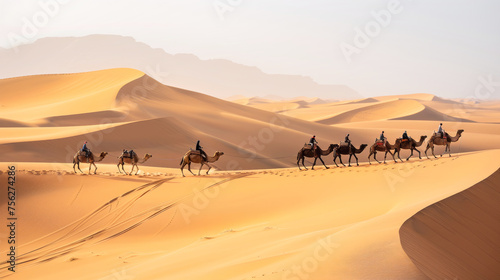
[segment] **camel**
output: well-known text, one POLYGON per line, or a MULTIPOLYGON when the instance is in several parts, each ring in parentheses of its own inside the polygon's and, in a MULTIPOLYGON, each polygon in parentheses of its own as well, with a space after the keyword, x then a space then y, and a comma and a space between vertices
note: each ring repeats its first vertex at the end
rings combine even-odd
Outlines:
POLYGON ((339 144, 330 144, 327 150, 323 150, 318 146, 316 144, 316 149, 313 153, 313 149, 304 147, 298 152, 297 157, 297 164, 299 168, 300 171, 301 169, 299 163, 301 159, 302 161, 302 165, 304 166, 305 170, 308 170, 306 166, 304 165, 304 161, 305 157, 313 157, 315 158, 313 164, 311 168, 313 170, 316 163, 316 160, 319 158, 321 161, 327 170, 330 167, 327 167, 321 157, 321 154, 325 156, 331 153, 338 145, 339 144))
POLYGON ((395 146, 390 144, 386 139, 385 144, 386 145, 379 145, 377 142, 377 140, 370 148, 370 153, 368 157, 370 165, 371 163, 370 158, 373 153, 373 158, 380 164, 381 162, 376 159, 376 155, 377 151, 383 152, 385 151, 384 161, 384 165, 386 163, 386 159, 387 153, 390 153, 393 158, 394 161, 397 162, 394 157, 394 154, 390 151, 396 148, 395 147, 395 146))
POLYGON ((400 150, 403 149, 409 149, 411 150, 411 154, 409 156, 406 160, 408 161, 409 159, 413 154, 414 150, 418 152, 419 154, 419 159, 421 159, 421 154, 419 150, 415 147, 419 147, 423 144, 424 140, 428 137, 424 135, 420 137, 420 141, 418 142, 415 140, 411 138, 407 141, 402 141, 402 139, 400 138, 396 139, 396 141, 394 145, 395 147, 395 152, 400 160, 403 161, 400 157, 400 150))
POLYGON ((351 166, 350 162, 353 155, 355 157, 357 166, 359 166, 358 159, 356 155, 360 153, 369 145, 365 144, 361 144, 360 148, 358 149, 356 148, 351 144, 347 145, 341 145, 336 149, 334 151, 333 156, 333 160, 337 167, 339 166, 336 162, 336 158, 338 157, 342 165, 345 166, 342 161, 341 156, 343 154, 347 155, 347 154, 351 155, 349 157, 349 167, 351 166))
POLYGON ((446 138, 444 139, 440 137, 436 137, 435 133, 430 139, 428 143, 425 151, 425 155, 429 158, 427 155, 427 151, 430 147, 431 148, 432 154, 435 158, 437 158, 434 153, 434 145, 445 145, 446 147, 444 152, 441 156, 448 151, 449 153, 450 158, 451 156, 451 143, 453 142, 457 142, 461 136, 461 135, 464 131, 465 130, 461 129, 457 131, 456 136, 452 137, 447 133, 446 134, 446 138))
POLYGON ((101 153, 96 161, 93 154, 90 150, 89 152, 89 156, 87 157, 85 156, 85 152, 81 151, 77 151, 73 159, 73 168, 75 173, 76 173, 75 166, 76 165, 82 174, 83 172, 80 168, 79 164, 82 162, 90 163, 89 168, 89 173, 90 175, 92 165, 95 167, 94 174, 96 174, 97 167, 94 162, 99 162, 103 160, 108 153, 106 152, 101 152, 101 153))
POLYGON ((201 164, 198 175, 200 175, 201 170, 204 164, 205 165, 206 164, 209 168, 206 173, 208 175, 209 171, 212 167, 207 163, 212 163, 217 161, 224 153, 222 152, 216 151, 213 157, 207 157, 207 160, 204 160, 199 152, 197 151, 189 150, 183 157, 180 164, 181 166, 181 171, 184 178, 185 176, 183 172, 183 168, 187 165, 188 165, 188 170, 194 175, 195 175, 190 169, 191 162, 192 163, 199 163, 201 164))
POLYGON ((153 156, 147 153, 145 154, 143 159, 140 163, 137 153, 134 153, 133 158, 129 158, 129 152, 122 152, 122 154, 119 158, 119 161, 117 165, 119 171, 121 174, 120 166, 121 164, 122 169, 126 175, 132 175, 134 168, 136 168, 136 173, 133 175, 137 175, 138 171, 139 171, 138 164, 138 163, 142 164, 152 157, 153 156), (125 170, 124 169, 124 165, 125 163, 130 164, 132 164, 132 168, 129 174, 127 174, 125 170))

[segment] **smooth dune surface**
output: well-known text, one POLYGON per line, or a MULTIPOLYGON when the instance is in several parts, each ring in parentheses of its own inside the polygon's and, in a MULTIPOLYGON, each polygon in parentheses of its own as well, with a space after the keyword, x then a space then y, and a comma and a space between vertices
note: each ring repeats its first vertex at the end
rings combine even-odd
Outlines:
MULTIPOLYGON (((76 279, 110 279, 117 273, 140 279, 251 279, 255 277, 267 279, 293 279, 307 276, 312 279, 427 279, 406 255, 400 244, 398 230, 404 222, 422 208, 465 189, 489 176, 499 166, 500 150, 465 154, 436 160, 425 160, 402 164, 364 165, 354 168, 321 169, 316 171, 300 171, 296 169, 280 169, 232 172, 216 172, 210 176, 182 178, 166 169, 151 169, 151 173, 132 178, 114 173, 116 166, 101 166, 100 175, 72 175, 65 167, 39 163, 17 163, 19 176, 24 180, 18 184, 19 219, 24 223, 17 233, 22 243, 18 250, 18 272, 11 274, 1 265, 0 274, 8 279, 63 279, 69 277, 76 279), (457 175, 447 177, 447 185, 434 179, 453 170, 457 175), (50 203, 56 198, 59 203, 50 203), (470 162, 480 163, 471 166, 470 162)), ((2 173, 0 180, 6 180, 6 174, 2 173)))
POLYGON ((401 243, 404 250, 419 269, 432 279, 497 279, 500 275, 500 255, 499 251, 500 245, 500 208, 499 204, 500 198, 500 168, 487 178, 468 189, 429 206, 415 214, 403 224, 400 230, 401 243))

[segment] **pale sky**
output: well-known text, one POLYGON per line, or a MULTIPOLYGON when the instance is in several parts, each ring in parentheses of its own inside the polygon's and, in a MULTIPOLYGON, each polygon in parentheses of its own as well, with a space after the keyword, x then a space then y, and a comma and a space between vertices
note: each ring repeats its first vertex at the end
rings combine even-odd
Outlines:
POLYGON ((500 98, 500 1, 372 0, 368 1, 338 0, 146 0, 139 1, 55 0, 0 0, 0 47, 5 48, 24 42, 31 42, 44 37, 83 36, 91 34, 112 34, 130 36, 155 48, 162 48, 169 53, 192 53, 203 59, 224 58, 238 63, 258 67, 268 74, 295 74, 309 76, 321 84, 346 84, 364 96, 375 96, 426 92, 449 98, 459 97, 500 98), (481 96, 476 91, 482 84, 481 96))

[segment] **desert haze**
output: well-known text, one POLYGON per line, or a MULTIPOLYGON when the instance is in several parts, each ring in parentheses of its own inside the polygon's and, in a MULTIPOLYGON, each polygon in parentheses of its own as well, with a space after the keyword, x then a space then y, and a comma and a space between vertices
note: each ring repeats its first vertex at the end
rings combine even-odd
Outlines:
MULTIPOLYGON (((396 96, 384 96, 335 102, 316 98, 303 98, 280 101, 249 97, 230 102, 204 94, 162 84, 139 70, 117 68, 90 72, 25 76, 0 80, 0 150, 2 154, 0 180, 8 183, 9 165, 16 168, 16 250, 15 273, 9 261, 0 262, 0 277, 8 279, 393 279, 469 279, 477 275, 496 279, 500 274, 498 205, 500 154, 500 101, 462 102, 424 93, 396 96), (336 166, 333 161, 336 148, 322 158, 328 169, 319 160, 311 171, 312 158, 306 159, 307 170, 298 170, 297 153, 314 134, 321 148, 336 147, 348 133, 354 147, 366 146, 351 163, 352 167, 336 166), (391 145, 406 131, 416 141, 427 135, 409 160, 410 150, 402 149, 396 163, 389 154, 385 163, 368 162, 369 151, 382 130, 391 145), (194 176, 185 169, 183 178, 179 164, 184 154, 195 146, 199 139, 209 157, 223 151, 208 175, 194 176), (83 173, 73 171, 73 157, 85 141, 94 154, 107 153, 97 164, 96 174, 89 174, 88 163, 80 163, 83 173), (134 149, 140 158, 138 175, 120 174, 117 165, 123 149, 134 149), (451 156, 444 154, 444 146, 435 146, 435 158, 427 145, 440 122, 455 141, 451 143, 451 156)), ((2 220, 6 221, 9 197, 1 195, 2 220)), ((0 253, 3 261, 11 251, 2 241, 0 253)), ((385 152, 377 152, 377 159, 382 162, 385 152)), ((191 170, 197 175, 199 164, 194 163, 191 170)), ((1 230, 2 240, 9 237, 8 232, 1 230)), ((349 156, 342 154, 342 160, 347 166, 349 156)), ((130 172, 131 164, 124 164, 125 171, 130 172)))

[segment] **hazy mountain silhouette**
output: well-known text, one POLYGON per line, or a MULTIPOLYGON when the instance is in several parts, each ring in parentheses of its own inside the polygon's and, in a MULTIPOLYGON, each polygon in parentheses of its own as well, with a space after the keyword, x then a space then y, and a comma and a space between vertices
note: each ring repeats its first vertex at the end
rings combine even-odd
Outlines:
POLYGON ((114 35, 92 35, 83 37, 42 38, 31 44, 19 46, 14 49, 0 49, 0 60, 4 66, 0 69, 0 78, 4 78, 40 74, 71 73, 123 67, 141 70, 162 83, 169 85, 212 95, 221 98, 225 98, 236 95, 253 96, 263 96, 270 95, 291 98, 297 96, 319 97, 326 99, 351 99, 360 97, 358 93, 344 85, 322 85, 315 82, 309 77, 296 75, 266 74, 257 68, 238 64, 231 61, 222 59, 202 60, 194 55, 186 54, 169 54, 161 49, 155 49, 130 37, 126 37, 114 35))

